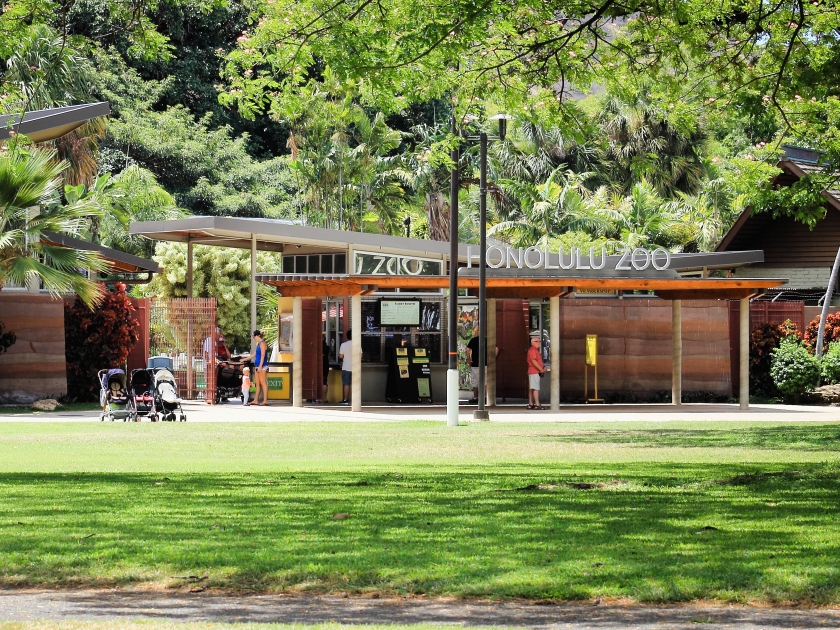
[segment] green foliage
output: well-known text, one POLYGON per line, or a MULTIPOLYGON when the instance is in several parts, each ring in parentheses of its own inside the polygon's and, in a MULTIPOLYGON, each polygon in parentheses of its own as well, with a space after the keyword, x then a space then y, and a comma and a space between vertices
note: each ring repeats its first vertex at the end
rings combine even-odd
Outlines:
POLYGON ((770 372, 772 363, 773 351, 778 348, 782 340, 791 337, 798 340, 801 336, 795 325, 789 319, 784 324, 766 323, 754 327, 750 335, 749 367, 750 385, 751 394, 771 397, 779 394, 770 372))
MULTIPOLYGON (((193 285, 194 297, 215 298, 217 303, 217 323, 221 329, 231 350, 235 348, 240 351, 250 350, 250 251, 241 249, 194 246, 193 285)), ((161 298, 173 298, 186 297, 186 246, 182 244, 161 242, 157 246, 154 259, 164 268, 145 289, 146 294, 161 298)), ((281 272, 280 257, 271 253, 257 252, 257 272, 281 272)), ((258 302, 258 321, 264 321, 263 313, 271 306, 258 302)))
POLYGON ((78 273, 79 268, 99 271, 105 268, 102 260, 95 254, 52 245, 40 241, 41 233, 48 231, 77 236, 85 230, 89 217, 102 215, 99 195, 78 195, 65 205, 58 196, 61 189, 60 177, 67 164, 63 162, 55 162, 55 152, 15 145, 0 154, 0 288, 7 283, 25 285, 30 278, 38 278, 52 295, 73 291, 87 304, 93 304, 99 299, 101 291, 99 286, 78 273), (32 207, 41 207, 36 214, 32 207))
POLYGON ((121 283, 111 291, 104 292, 102 301, 92 310, 78 298, 73 303, 65 302, 65 349, 67 364, 68 396, 79 401, 92 401, 98 399, 99 387, 97 372, 103 369, 124 367, 129 354, 139 338, 139 324, 134 318, 134 308, 121 283))
POLYGON ((818 359, 800 342, 794 337, 788 337, 781 340, 779 347, 771 351, 771 363, 770 374, 776 387, 786 400, 793 402, 798 402, 801 396, 809 389, 818 386, 820 375, 820 367, 818 359))
POLYGON ((822 381, 829 384, 836 384, 840 383, 840 342, 834 342, 828 344, 826 351, 820 359, 820 373, 822 381))
POLYGON ((9 350, 8 349, 15 343, 17 339, 16 334, 12 331, 5 331, 4 326, 2 322, 0 322, 0 355, 9 350))

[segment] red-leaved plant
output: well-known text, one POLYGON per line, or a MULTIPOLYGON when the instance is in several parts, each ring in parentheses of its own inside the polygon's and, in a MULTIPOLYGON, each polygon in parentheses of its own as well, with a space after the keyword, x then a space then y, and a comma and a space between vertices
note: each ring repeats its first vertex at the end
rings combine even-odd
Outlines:
POLYGON ((139 339, 139 325, 133 315, 135 310, 125 290, 125 285, 120 283, 111 291, 106 291, 101 302, 91 310, 78 297, 73 304, 65 303, 65 347, 67 366, 68 398, 84 401, 98 400, 99 385, 96 372, 103 369, 123 367, 130 352, 139 339))
MULTIPOLYGON (((827 348, 830 342, 840 341, 840 312, 836 313, 827 314, 824 337, 823 348, 827 348)), ((804 340, 805 344, 813 354, 816 350, 816 346, 819 327, 820 317, 816 316, 808 325, 804 334, 804 340)))

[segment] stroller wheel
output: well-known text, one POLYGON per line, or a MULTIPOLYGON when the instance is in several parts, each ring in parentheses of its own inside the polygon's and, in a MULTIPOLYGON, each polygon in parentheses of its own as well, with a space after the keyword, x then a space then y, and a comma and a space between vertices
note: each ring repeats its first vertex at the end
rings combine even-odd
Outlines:
POLYGON ((181 418, 180 418, 182 422, 186 422, 187 419, 186 414, 181 414, 181 418))
POLYGON ((104 413, 100 413, 100 421, 104 421, 105 419, 105 415, 104 413))

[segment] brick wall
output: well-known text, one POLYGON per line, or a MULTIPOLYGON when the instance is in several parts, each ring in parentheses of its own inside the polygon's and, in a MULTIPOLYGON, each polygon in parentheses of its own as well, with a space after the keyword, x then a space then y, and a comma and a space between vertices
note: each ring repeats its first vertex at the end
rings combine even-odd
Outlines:
POLYGON ((65 358, 64 313, 63 300, 43 295, 20 293, 0 293, 0 318, 6 329, 16 333, 17 341, 7 352, 0 355, 0 402, 28 403, 41 398, 62 396, 67 393, 65 358))
POLYGON ((799 268, 768 267, 761 265, 750 265, 750 266, 735 269, 735 277, 752 278, 785 278, 789 280, 785 288, 793 288, 806 289, 827 287, 830 277, 831 267, 799 268))

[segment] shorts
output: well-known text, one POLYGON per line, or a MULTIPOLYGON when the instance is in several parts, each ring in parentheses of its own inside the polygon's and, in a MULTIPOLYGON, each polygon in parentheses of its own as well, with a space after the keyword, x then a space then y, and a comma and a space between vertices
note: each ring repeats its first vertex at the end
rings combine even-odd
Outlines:
POLYGON ((345 386, 350 386, 352 381, 352 373, 353 372, 349 371, 342 370, 342 385, 345 386))
POLYGON ((479 373, 480 367, 471 367, 470 377, 471 383, 472 388, 478 388, 479 384, 479 373))
POLYGON ((541 374, 537 373, 537 374, 528 374, 529 382, 529 388, 532 390, 541 390, 540 379, 541 374))

